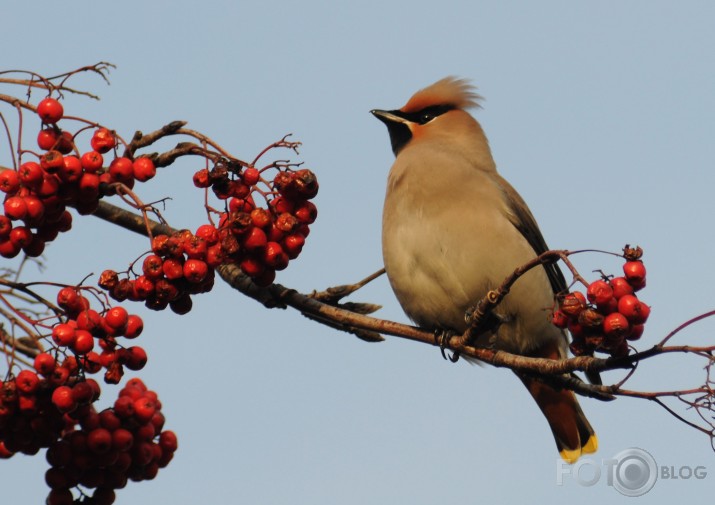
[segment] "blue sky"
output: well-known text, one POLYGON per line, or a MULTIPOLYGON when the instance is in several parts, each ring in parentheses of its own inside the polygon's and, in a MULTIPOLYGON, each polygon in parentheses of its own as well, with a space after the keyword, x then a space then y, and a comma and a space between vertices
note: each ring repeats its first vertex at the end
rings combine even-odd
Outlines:
MULTIPOLYGON (((500 171, 521 192, 538 219, 547 241, 553 248, 619 250, 626 242, 643 246, 650 279, 641 297, 654 308, 640 347, 649 346, 684 320, 713 308, 714 198, 715 67, 713 61, 715 6, 708 1, 544 1, 243 2, 129 1, 113 4, 80 0, 62 5, 41 0, 2 6, 3 67, 29 69, 50 75, 102 60, 117 64, 109 86, 91 77, 75 81, 102 96, 100 103, 70 96, 64 110, 110 125, 128 137, 137 129, 147 131, 179 118, 243 158, 252 158, 261 148, 291 131, 303 144, 300 159, 320 177, 319 217, 302 255, 277 281, 305 292, 356 280, 380 268, 380 217, 385 180, 392 158, 386 129, 368 113, 371 108, 399 108, 415 90, 449 74, 472 79, 486 100, 476 115, 488 135, 500 171)), ((556 485, 558 459, 548 427, 527 393, 509 371, 444 362, 435 348, 395 339, 372 345, 319 326, 290 311, 269 311, 218 284, 213 293, 197 297, 190 315, 146 314, 142 342, 150 356, 143 378, 162 398, 168 427, 178 432, 180 448, 174 461, 152 482, 131 485, 118 493, 118 503, 394 504, 547 502, 620 503, 629 500, 601 481, 587 488, 568 478, 556 485)), ((715 459, 707 439, 646 401, 623 399, 607 404, 585 399, 581 402, 601 440, 597 463, 633 446, 645 449, 663 466, 703 466, 715 474, 715 459)), ((27 281, 45 277, 70 284, 108 267, 121 269, 148 247, 145 240, 87 217, 48 249, 47 272, 27 271, 27 281)), ((172 226, 194 228, 203 222, 200 196, 190 183, 199 161, 181 161, 141 189, 147 201, 172 195, 166 214, 172 226)), ((41 503, 45 495, 43 458, 16 457, 0 464, 0 485, 7 503, 41 503)), ((629 386, 647 390, 694 386, 701 380, 701 363, 673 357, 644 364, 629 386)), ((710 497, 714 475, 702 480, 660 480, 648 495, 648 503, 671 503, 687 495, 695 503, 710 497)), ((379 317, 407 322, 383 278, 353 298, 383 304, 379 317)), ((617 274, 621 262, 593 253, 574 258, 584 275, 598 268, 617 274)), ((685 332, 679 343, 711 344, 715 324, 707 321, 685 332)), ((7 146, 1 143, 0 156, 7 161, 7 146)))

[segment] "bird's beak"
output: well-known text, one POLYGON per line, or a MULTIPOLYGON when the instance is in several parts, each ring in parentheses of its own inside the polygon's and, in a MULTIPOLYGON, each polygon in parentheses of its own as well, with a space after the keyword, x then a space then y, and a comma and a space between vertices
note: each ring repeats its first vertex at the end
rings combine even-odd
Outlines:
POLYGON ((374 109, 369 112, 381 121, 387 125, 394 123, 401 123, 403 124, 407 122, 404 118, 394 113, 397 111, 389 111, 374 109))

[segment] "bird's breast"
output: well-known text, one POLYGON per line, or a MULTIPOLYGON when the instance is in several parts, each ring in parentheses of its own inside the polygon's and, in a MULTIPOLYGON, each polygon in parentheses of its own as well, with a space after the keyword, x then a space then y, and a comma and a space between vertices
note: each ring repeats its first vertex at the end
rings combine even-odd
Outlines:
MULTIPOLYGON (((384 207, 382 241, 384 263, 389 280, 398 300, 408 316, 421 327, 450 329, 458 331, 465 329, 464 312, 491 289, 499 286, 514 269, 533 258, 535 253, 524 237, 507 217, 507 206, 497 181, 488 174, 467 165, 445 164, 443 160, 402 160, 398 158, 390 174, 384 207)), ((526 297, 538 304, 548 305, 552 295, 545 272, 533 271, 522 278, 514 289, 537 293, 526 297)), ((496 311, 513 323, 509 338, 515 338, 520 317, 546 317, 543 307, 522 307, 507 297, 496 311)))

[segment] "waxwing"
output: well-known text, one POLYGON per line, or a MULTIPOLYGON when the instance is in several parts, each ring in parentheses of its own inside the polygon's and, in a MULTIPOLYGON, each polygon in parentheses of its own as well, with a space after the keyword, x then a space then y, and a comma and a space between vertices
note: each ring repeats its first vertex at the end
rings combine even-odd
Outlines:
MULTIPOLYGON (((497 172, 486 137, 480 125, 466 110, 478 106, 480 98, 466 81, 449 77, 415 93, 403 107, 397 110, 376 110, 370 111, 387 126, 395 159, 389 174, 383 213, 382 242, 384 265, 392 288, 405 313, 419 326, 429 330, 463 332, 466 328, 464 313, 490 290, 499 286, 510 273, 548 248, 531 212, 522 198, 497 172)), ((495 311, 500 324, 477 338, 475 345, 483 345, 527 356, 557 359, 567 357, 568 335, 550 323, 549 310, 554 304, 555 294, 566 290, 565 280, 557 265, 551 264, 531 270, 518 280, 495 311)), ((548 421, 561 457, 569 463, 575 462, 581 454, 596 452, 597 438, 572 391, 558 390, 534 378, 518 374, 548 421)))

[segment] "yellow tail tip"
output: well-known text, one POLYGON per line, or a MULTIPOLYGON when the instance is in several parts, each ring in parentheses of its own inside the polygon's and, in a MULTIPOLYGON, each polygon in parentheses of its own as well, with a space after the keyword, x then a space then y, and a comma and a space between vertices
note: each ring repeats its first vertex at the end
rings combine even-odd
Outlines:
POLYGON ((598 448, 598 440, 596 435, 592 434, 585 444, 581 449, 581 453, 588 454, 595 453, 598 448))
POLYGON ((578 460, 581 455, 581 448, 577 449, 562 449, 559 453, 562 459, 569 464, 573 464, 578 460))
POLYGON ((590 454, 596 452, 598 448, 598 440, 595 434, 592 434, 586 442, 581 448, 573 449, 562 449, 559 453, 562 459, 568 463, 573 464, 579 459, 582 454, 590 454))

